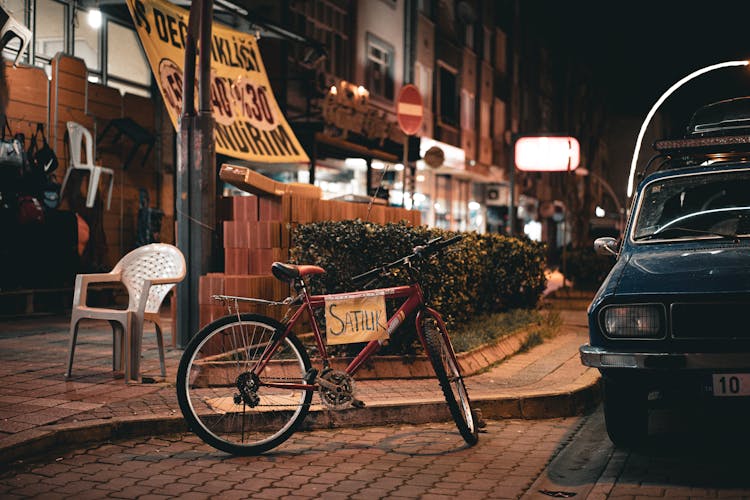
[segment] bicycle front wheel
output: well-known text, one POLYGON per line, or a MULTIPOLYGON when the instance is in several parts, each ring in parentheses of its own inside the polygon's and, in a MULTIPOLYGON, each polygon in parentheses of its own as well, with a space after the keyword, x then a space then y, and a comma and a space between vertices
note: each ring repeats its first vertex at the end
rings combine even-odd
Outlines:
POLYGON ((427 317, 423 324, 423 331, 427 352, 445 397, 448 407, 461 435, 468 445, 474 445, 478 440, 478 429, 476 420, 472 412, 469 398, 460 369, 455 360, 454 351, 446 332, 442 329, 437 321, 431 317, 427 317))
POLYGON ((312 391, 293 387, 270 387, 265 384, 305 384, 305 376, 311 368, 309 357, 301 342, 290 333, 274 352, 269 352, 275 340, 284 329, 283 325, 271 318, 252 314, 243 314, 239 316, 225 316, 204 327, 191 341, 182 355, 177 376, 177 395, 181 410, 192 431, 208 444, 220 450, 239 455, 253 455, 272 449, 288 439, 307 414, 312 397, 312 391), (268 361, 262 371, 257 370, 260 359, 268 361))

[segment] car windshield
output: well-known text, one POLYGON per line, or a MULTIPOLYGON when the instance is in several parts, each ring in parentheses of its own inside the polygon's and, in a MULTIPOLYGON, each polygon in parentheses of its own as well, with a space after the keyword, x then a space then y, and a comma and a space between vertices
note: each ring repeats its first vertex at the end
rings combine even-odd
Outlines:
POLYGON ((686 175, 663 178, 650 183, 645 188, 633 232, 633 240, 721 237, 733 238, 750 236, 750 170, 739 170, 693 175, 686 175))

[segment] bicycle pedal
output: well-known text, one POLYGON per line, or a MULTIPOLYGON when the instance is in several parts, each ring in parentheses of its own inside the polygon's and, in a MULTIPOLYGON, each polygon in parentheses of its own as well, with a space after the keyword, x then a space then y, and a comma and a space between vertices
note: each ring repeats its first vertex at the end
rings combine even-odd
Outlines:
POLYGON ((316 368, 312 368, 307 371, 303 377, 303 379, 306 384, 313 384, 318 373, 318 371, 316 368))
POLYGON ((366 406, 365 402, 355 398, 352 398, 351 405, 355 408, 363 408, 366 406))

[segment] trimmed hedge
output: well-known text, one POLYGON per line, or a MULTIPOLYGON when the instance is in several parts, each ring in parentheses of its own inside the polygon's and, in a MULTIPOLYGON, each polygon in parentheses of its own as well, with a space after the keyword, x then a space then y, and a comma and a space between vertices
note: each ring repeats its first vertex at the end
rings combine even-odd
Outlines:
MULTIPOLYGON (((466 321, 478 314, 490 313, 519 307, 530 308, 536 305, 546 285, 545 275, 546 255, 545 245, 527 240, 492 234, 462 233, 463 239, 439 255, 415 265, 421 275, 421 283, 430 304, 441 313, 450 327, 466 321)), ((352 220, 348 221, 328 221, 299 225, 292 230, 293 246, 290 253, 292 263, 318 265, 326 269, 326 274, 313 276, 310 280, 311 292, 317 294, 338 293, 355 290, 351 277, 409 254, 415 246, 438 236, 448 237, 457 233, 424 226, 415 227, 402 223, 378 224, 352 220)), ((409 278, 405 269, 395 269, 393 275, 379 281, 377 287, 408 284, 409 278)))

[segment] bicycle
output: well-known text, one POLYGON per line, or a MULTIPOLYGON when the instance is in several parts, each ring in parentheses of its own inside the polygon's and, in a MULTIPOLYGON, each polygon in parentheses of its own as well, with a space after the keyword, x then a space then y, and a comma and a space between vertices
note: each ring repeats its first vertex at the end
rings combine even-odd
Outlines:
MULTIPOLYGON (((220 450, 237 455, 258 454, 277 447, 295 432, 309 411, 314 391, 318 392, 325 406, 334 409, 365 406, 353 393, 353 375, 384 343, 384 338, 370 340, 344 370, 332 370, 325 342, 313 312, 330 304, 328 312, 336 317, 334 306, 346 307, 346 299, 377 303, 384 298, 405 300, 383 325, 375 313, 347 316, 341 313, 336 328, 349 321, 352 326, 384 328, 389 338, 414 311, 418 336, 430 360, 452 416, 463 439, 471 446, 478 441, 478 426, 445 324, 439 312, 427 305, 413 262, 430 257, 459 240, 460 235, 446 240, 436 238, 414 248, 411 254, 352 278, 353 283, 367 282, 363 290, 345 294, 309 295, 305 284, 304 277, 326 272, 319 266, 276 263, 271 266, 274 277, 294 285, 296 295, 279 302, 243 297, 219 295, 213 297, 229 305, 230 314, 207 325, 190 341, 181 358, 177 376, 177 392, 180 408, 191 429, 206 443, 220 450), (306 312, 323 369, 313 368, 307 351, 293 331, 306 312), (247 302, 289 306, 282 321, 256 314, 239 312, 238 303, 247 302), (366 289, 397 266, 405 266, 410 278, 410 285, 366 289)), ((326 337, 330 345, 338 333, 332 325, 326 337)))

